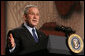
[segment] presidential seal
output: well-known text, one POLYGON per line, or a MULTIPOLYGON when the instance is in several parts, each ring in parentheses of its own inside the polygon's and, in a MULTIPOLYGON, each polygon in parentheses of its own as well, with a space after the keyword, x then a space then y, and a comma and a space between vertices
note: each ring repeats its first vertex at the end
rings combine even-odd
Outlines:
POLYGON ((80 36, 76 34, 74 34, 70 35, 70 37, 68 39, 68 45, 71 51, 75 53, 80 53, 83 49, 84 46, 83 41, 80 36))

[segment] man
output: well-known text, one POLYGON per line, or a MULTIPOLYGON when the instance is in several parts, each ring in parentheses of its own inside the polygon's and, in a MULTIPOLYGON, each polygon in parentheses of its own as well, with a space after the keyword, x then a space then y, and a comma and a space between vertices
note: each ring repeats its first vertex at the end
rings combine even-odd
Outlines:
POLYGON ((24 54, 28 55, 26 54, 33 55, 38 55, 41 54, 39 55, 43 54, 42 55, 46 54, 47 50, 47 42, 48 40, 45 34, 36 29, 35 27, 39 22, 39 11, 37 6, 33 5, 28 5, 25 7, 24 14, 24 22, 21 27, 19 27, 9 31, 8 34, 6 51, 6 54, 15 55, 26 55, 24 54))

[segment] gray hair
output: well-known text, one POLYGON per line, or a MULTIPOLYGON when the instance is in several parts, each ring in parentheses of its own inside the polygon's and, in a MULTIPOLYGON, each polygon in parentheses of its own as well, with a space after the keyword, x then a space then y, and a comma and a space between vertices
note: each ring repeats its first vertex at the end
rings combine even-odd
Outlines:
POLYGON ((34 7, 39 8, 35 5, 26 5, 24 9, 24 14, 27 14, 29 9, 29 8, 34 7))

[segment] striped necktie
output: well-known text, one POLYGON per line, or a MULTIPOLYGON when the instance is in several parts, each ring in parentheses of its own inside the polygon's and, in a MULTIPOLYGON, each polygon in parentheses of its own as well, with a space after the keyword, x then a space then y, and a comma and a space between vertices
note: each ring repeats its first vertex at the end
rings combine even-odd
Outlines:
POLYGON ((35 29, 32 29, 33 36, 35 40, 36 44, 38 41, 38 39, 35 33, 35 29))

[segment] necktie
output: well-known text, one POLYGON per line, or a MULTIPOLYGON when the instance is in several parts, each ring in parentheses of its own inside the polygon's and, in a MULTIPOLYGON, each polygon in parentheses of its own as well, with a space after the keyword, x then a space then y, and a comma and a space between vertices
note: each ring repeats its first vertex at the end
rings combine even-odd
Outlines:
POLYGON ((32 29, 33 36, 35 40, 36 44, 38 41, 38 39, 35 33, 35 31, 36 30, 32 29))

